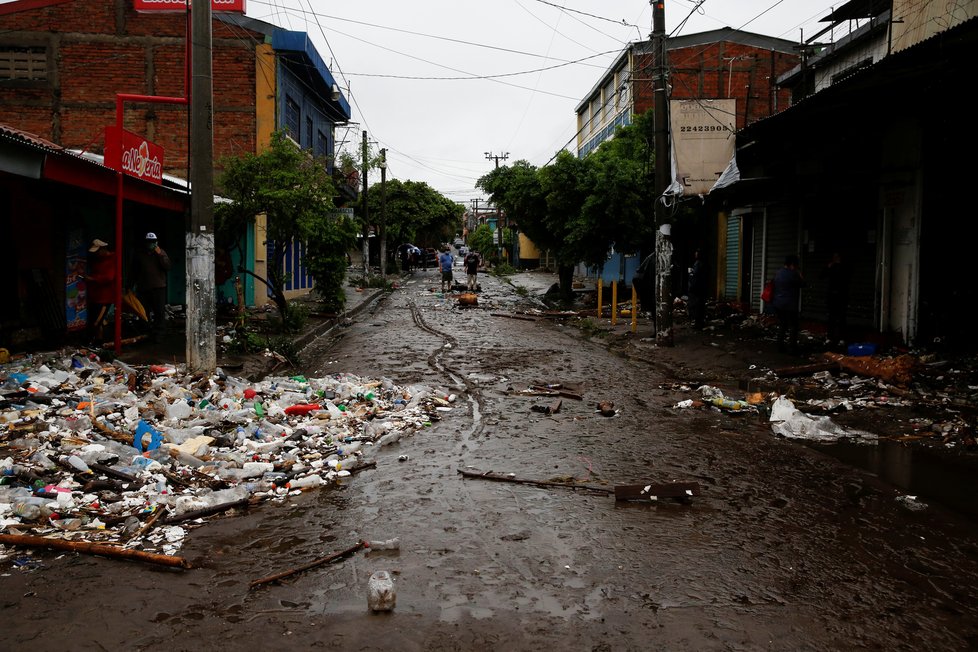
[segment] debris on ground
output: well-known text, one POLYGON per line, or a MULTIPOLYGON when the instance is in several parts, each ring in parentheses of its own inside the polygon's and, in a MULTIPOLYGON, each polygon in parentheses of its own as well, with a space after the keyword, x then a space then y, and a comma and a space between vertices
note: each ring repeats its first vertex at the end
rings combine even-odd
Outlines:
POLYGON ((772 430, 777 434, 790 439, 802 439, 816 441, 836 441, 842 439, 849 439, 873 442, 877 441, 877 435, 868 432, 847 428, 834 423, 828 416, 814 417, 799 411, 790 399, 782 396, 773 402, 769 419, 772 424, 772 430))
MULTIPOLYGON (((327 485, 377 463, 369 459, 376 451, 431 424, 452 400, 425 386, 399 387, 387 378, 371 379, 340 373, 321 378, 275 376, 256 382, 229 376, 219 369, 213 375, 187 374, 179 367, 168 365, 131 366, 121 361, 106 362, 93 355, 69 350, 38 356, 31 356, 0 366, 0 532, 8 535, 109 545, 172 557, 189 531, 209 516, 232 512, 263 501, 282 502, 304 490, 327 485)), ((0 542, 17 545, 16 538, 0 542)))

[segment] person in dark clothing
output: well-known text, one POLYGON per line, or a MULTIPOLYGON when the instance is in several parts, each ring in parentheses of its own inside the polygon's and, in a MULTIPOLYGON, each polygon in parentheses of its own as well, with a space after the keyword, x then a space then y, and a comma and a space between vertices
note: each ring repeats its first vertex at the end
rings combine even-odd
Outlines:
POLYGON ((166 252, 159 247, 156 233, 146 233, 144 249, 137 252, 133 261, 133 281, 140 299, 150 316, 151 322, 151 340, 157 343, 161 340, 165 330, 165 308, 167 293, 167 274, 171 266, 171 262, 166 252))
POLYGON ((822 271, 821 277, 827 281, 826 294, 827 316, 827 338, 829 346, 841 345, 845 344, 850 271, 840 253, 835 253, 830 261, 822 271))
POLYGON ((480 263, 480 257, 478 253, 470 250, 464 258, 464 264, 467 275, 467 289, 470 291, 476 291, 478 287, 477 278, 478 270, 480 263))
POLYGON ((700 330, 705 327, 705 308, 707 289, 707 267, 702 258, 702 251, 698 249, 694 252, 694 260, 692 265, 689 269, 688 308, 689 317, 695 329, 700 330))
POLYGON ((793 355, 798 353, 798 337, 800 318, 799 309, 800 291, 806 284, 802 275, 798 269, 800 259, 795 255, 787 255, 783 266, 774 277, 774 296, 773 303, 778 319, 778 350, 784 352, 787 338, 788 350, 793 355))

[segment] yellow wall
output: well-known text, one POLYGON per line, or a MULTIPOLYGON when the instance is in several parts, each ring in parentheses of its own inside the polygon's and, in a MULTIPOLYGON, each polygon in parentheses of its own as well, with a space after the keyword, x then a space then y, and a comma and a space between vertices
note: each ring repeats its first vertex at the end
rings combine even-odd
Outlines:
POLYGON ((261 153, 271 144, 271 134, 275 131, 276 103, 276 69, 274 53, 270 44, 259 44, 256 49, 256 153, 261 153))
POLYGON ((534 243, 522 233, 519 233, 519 255, 520 259, 528 259, 526 260, 539 259, 541 256, 540 250, 534 243))

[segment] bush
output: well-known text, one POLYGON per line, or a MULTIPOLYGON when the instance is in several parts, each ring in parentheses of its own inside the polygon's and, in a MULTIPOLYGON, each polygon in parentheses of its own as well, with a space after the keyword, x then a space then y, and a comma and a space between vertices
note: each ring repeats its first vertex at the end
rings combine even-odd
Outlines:
POLYGON ((378 275, 370 275, 366 277, 362 276, 352 276, 349 280, 349 285, 353 287, 374 288, 381 288, 387 290, 391 290, 393 286, 391 282, 378 275))
POLYGON ((267 338, 267 348, 287 359, 292 366, 298 366, 300 360, 299 349, 295 338, 288 335, 274 335, 267 338))
POLYGON ((492 268, 491 273, 497 276, 509 276, 517 273, 517 270, 508 263, 504 262, 500 262, 492 268))

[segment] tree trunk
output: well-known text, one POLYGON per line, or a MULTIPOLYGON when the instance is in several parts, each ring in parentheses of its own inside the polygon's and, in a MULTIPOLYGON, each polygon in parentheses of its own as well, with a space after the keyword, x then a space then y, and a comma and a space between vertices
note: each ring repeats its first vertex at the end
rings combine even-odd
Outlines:
POLYGON ((566 266, 562 265, 558 267, 558 279, 560 291, 560 297, 564 300, 571 300, 573 297, 573 290, 572 286, 573 280, 574 270, 573 266, 566 266))

